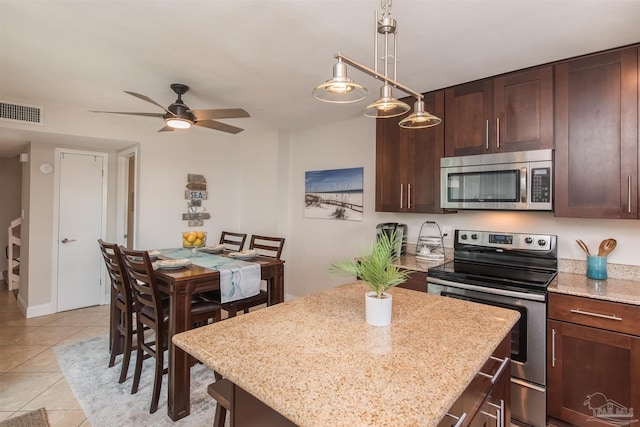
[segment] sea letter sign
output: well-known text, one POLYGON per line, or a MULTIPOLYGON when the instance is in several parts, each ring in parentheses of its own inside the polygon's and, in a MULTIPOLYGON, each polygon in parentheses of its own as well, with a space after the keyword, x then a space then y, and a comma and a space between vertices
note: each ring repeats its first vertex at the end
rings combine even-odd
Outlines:
POLYGON ((194 190, 185 190, 185 199, 192 200, 207 200, 208 196, 208 192, 206 191, 194 190))
POLYGON ((210 214, 205 212, 206 208, 202 207, 202 200, 208 200, 208 195, 205 176, 196 174, 188 174, 188 181, 185 192, 185 198, 187 201, 188 212, 182 215, 182 219, 188 221, 188 227, 202 226, 205 219, 210 219, 210 214))

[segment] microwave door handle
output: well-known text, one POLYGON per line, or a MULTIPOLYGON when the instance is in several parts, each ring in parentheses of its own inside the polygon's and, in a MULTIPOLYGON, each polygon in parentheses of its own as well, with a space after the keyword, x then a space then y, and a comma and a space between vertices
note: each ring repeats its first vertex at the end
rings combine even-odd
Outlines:
POLYGON ((527 203, 527 167, 522 167, 520 173, 520 189, 521 187, 520 193, 521 203, 527 203))

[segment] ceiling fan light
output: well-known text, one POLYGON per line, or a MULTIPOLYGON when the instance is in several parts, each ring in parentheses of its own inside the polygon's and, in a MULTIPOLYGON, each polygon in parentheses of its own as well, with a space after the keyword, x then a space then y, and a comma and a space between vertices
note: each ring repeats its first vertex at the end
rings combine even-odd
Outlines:
POLYGON ((424 103, 422 100, 418 100, 414 106, 414 113, 413 113, 400 121, 399 126, 404 128, 413 129, 427 128, 430 127, 435 126, 441 123, 441 119, 424 110, 424 103))
POLYGON ((312 93, 315 98, 324 102, 337 103, 350 103, 360 101, 368 95, 368 90, 361 85, 352 81, 347 76, 347 68, 340 58, 333 68, 333 78, 319 85, 313 89, 312 93))
POLYGON ((381 89, 381 97, 373 103, 367 106, 363 112, 365 116, 375 118, 386 118, 395 117, 406 113, 411 109, 409 105, 399 100, 395 99, 392 95, 392 91, 390 85, 384 84, 381 89))
POLYGON ((165 123, 169 126, 173 128, 180 129, 186 129, 190 127, 192 123, 188 120, 182 119, 177 117, 173 117, 165 120, 165 123))

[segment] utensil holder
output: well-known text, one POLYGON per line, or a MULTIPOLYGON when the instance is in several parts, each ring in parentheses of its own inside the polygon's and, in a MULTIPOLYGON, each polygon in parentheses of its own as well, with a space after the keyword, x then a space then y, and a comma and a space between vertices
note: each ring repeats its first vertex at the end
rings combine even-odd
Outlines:
POLYGON ((587 277, 593 279, 602 280, 607 279, 607 256, 592 256, 587 256, 587 269, 586 273, 587 277))

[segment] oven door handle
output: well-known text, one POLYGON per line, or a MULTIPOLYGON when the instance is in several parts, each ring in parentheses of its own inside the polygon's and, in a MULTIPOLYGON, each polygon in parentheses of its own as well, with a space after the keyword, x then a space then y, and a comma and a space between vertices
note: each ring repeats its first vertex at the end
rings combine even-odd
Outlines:
POLYGON ((520 292, 508 290, 485 287, 457 282, 449 281, 431 277, 427 277, 427 283, 431 283, 446 286, 487 293, 491 294, 518 298, 535 301, 545 302, 546 296, 544 295, 520 292))

